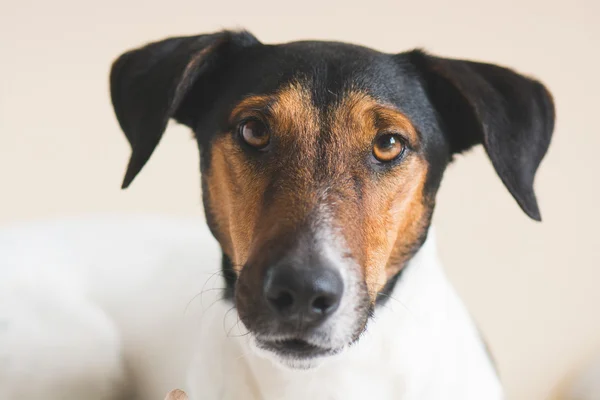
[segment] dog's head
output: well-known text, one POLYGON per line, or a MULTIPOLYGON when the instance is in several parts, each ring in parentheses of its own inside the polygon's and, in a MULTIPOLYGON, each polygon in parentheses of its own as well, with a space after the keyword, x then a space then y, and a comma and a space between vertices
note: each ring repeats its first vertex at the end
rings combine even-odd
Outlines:
POLYGON ((541 220, 533 188, 534 175, 549 145, 555 119, 552 98, 542 84, 500 66, 434 57, 418 51, 390 55, 354 45, 326 42, 300 42, 267 46, 248 33, 219 32, 215 34, 167 39, 126 53, 114 63, 111 75, 112 100, 119 122, 133 149, 123 186, 128 186, 150 157, 171 117, 194 130, 200 150, 204 205, 209 226, 223 249, 225 275, 239 315, 260 348, 277 355, 282 363, 293 366, 309 366, 312 359, 336 353, 358 339, 380 294, 392 288, 396 278, 426 237, 440 181, 451 156, 482 142, 501 180, 528 216, 541 220))

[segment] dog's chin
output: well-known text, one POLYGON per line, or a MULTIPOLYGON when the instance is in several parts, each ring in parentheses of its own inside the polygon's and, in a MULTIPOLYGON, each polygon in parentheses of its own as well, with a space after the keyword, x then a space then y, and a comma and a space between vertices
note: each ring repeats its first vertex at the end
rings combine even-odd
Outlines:
POLYGON ((320 347, 298 339, 278 340, 266 340, 260 339, 254 336, 250 342, 250 347, 257 355, 270 361, 274 364, 284 369, 299 370, 307 370, 315 368, 321 365, 323 361, 343 351, 343 348, 336 349, 320 347))

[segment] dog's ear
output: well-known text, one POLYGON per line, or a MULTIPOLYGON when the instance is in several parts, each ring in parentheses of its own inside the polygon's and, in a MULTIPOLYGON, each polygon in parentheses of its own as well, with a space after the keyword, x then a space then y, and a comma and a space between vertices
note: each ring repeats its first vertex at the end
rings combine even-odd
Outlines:
POLYGON ((230 56, 241 48, 259 44, 258 40, 248 32, 224 32, 188 37, 177 37, 149 44, 121 55, 112 66, 110 77, 110 86, 112 102, 118 121, 132 148, 132 153, 125 176, 122 187, 126 188, 140 171, 148 160, 159 142, 170 118, 191 126, 193 117, 185 108, 183 103, 187 94, 200 77, 208 75, 222 67, 230 56))
POLYGON ((533 187, 535 173, 549 146, 554 126, 555 111, 551 95, 542 84, 508 69, 494 65, 467 61, 434 57, 419 51, 412 51, 409 56, 422 78, 423 84, 429 99, 436 111, 443 131, 447 138, 452 153, 459 153, 478 143, 482 143, 497 173, 524 212, 534 220, 540 221, 541 217, 533 187))

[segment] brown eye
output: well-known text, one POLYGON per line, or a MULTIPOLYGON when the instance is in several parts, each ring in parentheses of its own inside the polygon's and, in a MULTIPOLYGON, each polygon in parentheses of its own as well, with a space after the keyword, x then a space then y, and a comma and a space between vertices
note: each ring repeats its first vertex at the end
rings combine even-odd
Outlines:
POLYGON ((270 140, 270 134, 265 124, 260 121, 256 120, 248 120, 239 125, 239 134, 243 141, 254 148, 259 149, 263 149, 269 144, 270 140))
POLYGON ((403 139, 397 134, 384 134, 376 138, 373 148, 373 154, 376 159, 381 162, 389 162, 394 160, 401 156, 404 153, 405 147, 403 139))

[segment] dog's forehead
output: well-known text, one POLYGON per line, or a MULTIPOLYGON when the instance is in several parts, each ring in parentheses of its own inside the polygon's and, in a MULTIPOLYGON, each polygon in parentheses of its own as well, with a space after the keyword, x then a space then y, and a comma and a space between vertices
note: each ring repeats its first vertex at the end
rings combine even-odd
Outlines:
POLYGON ((247 93, 258 94, 272 93, 288 85, 293 81, 300 81, 310 88, 312 97, 317 106, 324 107, 350 91, 359 90, 384 103, 402 104, 406 94, 412 92, 416 82, 410 71, 392 55, 379 52, 369 48, 350 44, 333 42, 304 41, 277 45, 264 45, 246 49, 239 54, 235 61, 236 86, 247 93))

